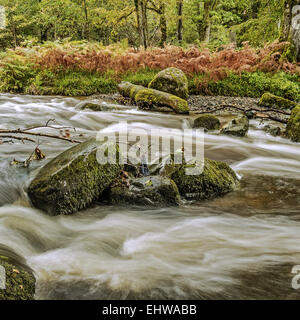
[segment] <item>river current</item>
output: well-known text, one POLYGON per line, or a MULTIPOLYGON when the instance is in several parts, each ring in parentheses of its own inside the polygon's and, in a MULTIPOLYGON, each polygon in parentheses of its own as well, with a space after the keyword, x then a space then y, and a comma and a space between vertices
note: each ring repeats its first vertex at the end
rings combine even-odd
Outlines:
MULTIPOLYGON (((40 167, 63 151, 72 146, 69 142, 43 138, 39 138, 39 146, 46 155, 46 159, 32 164, 27 168, 9 165, 13 159, 26 160, 36 145, 29 142, 21 143, 17 141, 0 145, 0 243, 24 258, 37 277, 36 299, 264 299, 300 299, 300 291, 292 288, 293 267, 300 264, 300 145, 279 137, 274 137, 258 129, 261 124, 253 119, 247 138, 237 138, 209 133, 205 134, 205 157, 228 162, 241 178, 241 186, 238 190, 223 197, 193 204, 185 203, 177 208, 148 209, 136 207, 122 207, 98 205, 70 216, 51 217, 31 206, 26 193, 26 188, 40 167)), ((170 128, 183 130, 189 126, 187 116, 139 111, 134 108, 113 108, 100 112, 79 109, 83 101, 79 99, 58 97, 21 96, 5 94, 0 96, 0 129, 12 129, 43 125, 50 119, 56 119, 54 125, 75 127, 72 137, 83 141, 89 137, 95 137, 99 130, 116 131, 119 121, 127 121, 130 128, 159 129, 163 132, 170 128)), ((42 132, 58 133, 48 128, 42 132)))

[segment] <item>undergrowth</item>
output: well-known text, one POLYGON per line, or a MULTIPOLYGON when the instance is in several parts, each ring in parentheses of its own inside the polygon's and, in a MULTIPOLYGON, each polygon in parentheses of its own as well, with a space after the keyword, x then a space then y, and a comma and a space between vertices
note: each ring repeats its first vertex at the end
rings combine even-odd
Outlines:
POLYGON ((8 50, 0 55, 0 92, 52 95, 83 96, 100 93, 112 93, 116 92, 118 82, 125 81, 147 86, 157 72, 165 68, 173 66, 182 69, 189 77, 190 94, 237 96, 260 97, 265 91, 290 99, 300 101, 299 84, 300 66, 288 61, 284 54, 289 43, 280 43, 276 42, 256 51, 245 43, 243 48, 239 50, 229 47, 224 47, 212 53, 207 49, 190 48, 186 50, 179 47, 151 48, 146 51, 142 50, 126 49, 117 45, 106 47, 93 43, 49 43, 31 48, 18 48, 14 50, 8 50))

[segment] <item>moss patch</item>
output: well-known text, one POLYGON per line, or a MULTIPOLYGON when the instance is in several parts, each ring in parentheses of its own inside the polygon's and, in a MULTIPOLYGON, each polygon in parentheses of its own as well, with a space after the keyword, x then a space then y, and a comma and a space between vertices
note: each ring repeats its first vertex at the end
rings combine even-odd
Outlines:
POLYGON ((270 93, 264 93, 259 102, 259 105, 269 107, 287 109, 291 109, 297 106, 299 106, 299 104, 284 98, 276 96, 270 93))
POLYGON ((152 89, 146 89, 138 92, 136 96, 135 100, 138 105, 142 107, 147 107, 151 109, 151 107, 159 106, 164 107, 168 107, 170 108, 177 113, 184 114, 188 114, 189 112, 188 102, 176 96, 167 93, 152 89))
POLYGON ((0 289, 0 300, 33 300, 35 291, 35 284, 36 280, 32 272, 23 268, 23 267, 14 264, 9 258, 4 256, 0 256, 0 266, 5 269, 6 277, 6 289, 0 289))

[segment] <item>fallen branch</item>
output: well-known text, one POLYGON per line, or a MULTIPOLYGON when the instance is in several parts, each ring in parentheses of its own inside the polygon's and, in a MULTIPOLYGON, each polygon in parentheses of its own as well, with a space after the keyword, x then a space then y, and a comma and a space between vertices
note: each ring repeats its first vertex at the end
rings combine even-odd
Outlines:
POLYGON ((24 141, 22 140, 33 142, 35 143, 36 141, 32 139, 25 137, 19 137, 8 135, 0 135, 0 139, 4 138, 17 140, 24 141))
POLYGON ((0 130, 0 134, 6 133, 17 134, 22 134, 35 136, 51 138, 56 139, 67 141, 73 143, 80 143, 82 142, 74 139, 72 139, 63 137, 55 135, 50 134, 36 133, 29 132, 19 129, 15 130, 0 130))

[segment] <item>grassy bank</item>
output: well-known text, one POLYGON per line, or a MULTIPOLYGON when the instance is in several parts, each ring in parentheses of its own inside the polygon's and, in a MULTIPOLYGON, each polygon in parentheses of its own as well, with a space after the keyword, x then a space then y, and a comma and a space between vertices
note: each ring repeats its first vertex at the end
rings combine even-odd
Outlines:
POLYGON ((239 51, 229 48, 213 53, 205 49, 201 50, 194 48, 187 50, 176 47, 135 52, 131 49, 123 48, 119 46, 105 47, 95 44, 57 44, 49 43, 43 46, 28 48, 20 48, 2 53, 0 57, 0 92, 45 95, 85 96, 104 93, 114 93, 117 89, 117 84, 121 81, 129 81, 135 84, 147 86, 158 71, 170 66, 180 67, 188 75, 190 94, 258 97, 267 92, 293 100, 300 101, 300 76, 299 66, 286 61, 283 56, 284 45, 280 44, 270 46, 259 51, 246 47, 239 51))

